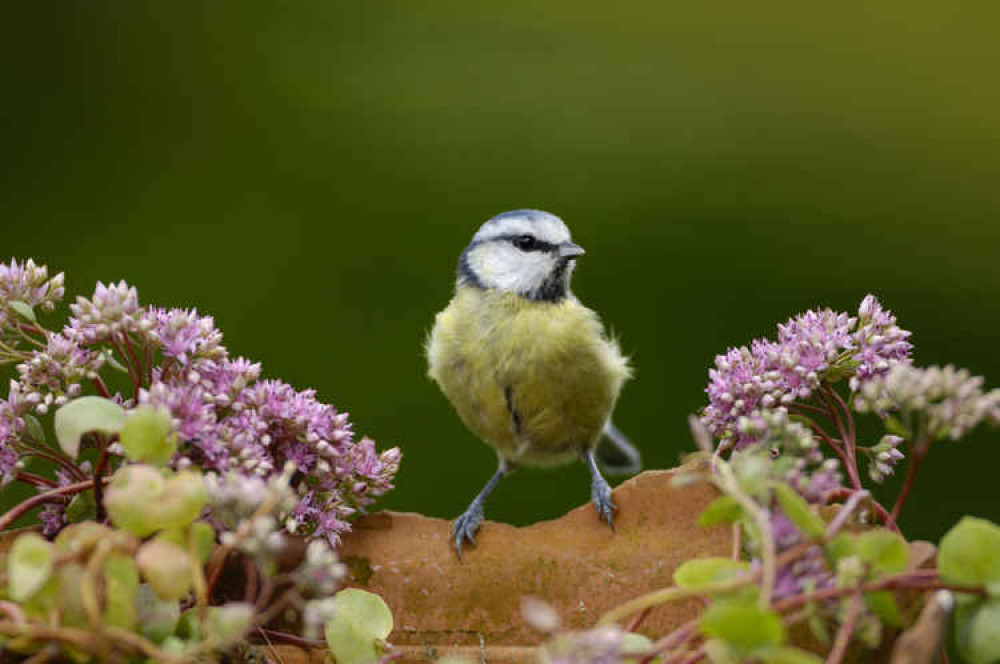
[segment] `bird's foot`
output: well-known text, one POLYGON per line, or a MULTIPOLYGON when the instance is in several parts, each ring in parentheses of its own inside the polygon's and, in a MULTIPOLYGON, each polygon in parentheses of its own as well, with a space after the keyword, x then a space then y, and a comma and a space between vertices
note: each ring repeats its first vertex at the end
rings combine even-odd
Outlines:
POLYGON ((603 478, 597 477, 592 482, 592 502, 594 503, 600 519, 607 522, 610 527, 614 530, 613 513, 617 508, 612 501, 612 494, 610 486, 603 478))
POLYGON ((480 525, 483 519, 484 514, 482 505, 480 501, 476 500, 468 507, 466 511, 455 520, 452 527, 451 534, 460 561, 462 557, 462 549, 463 545, 466 540, 471 544, 475 544, 475 540, 474 536, 480 525))

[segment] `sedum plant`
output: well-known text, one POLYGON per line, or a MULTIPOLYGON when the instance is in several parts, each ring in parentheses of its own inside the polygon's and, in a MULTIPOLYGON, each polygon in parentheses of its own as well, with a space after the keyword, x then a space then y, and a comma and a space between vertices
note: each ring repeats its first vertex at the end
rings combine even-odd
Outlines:
POLYGON ((345 652, 379 652, 388 633, 385 614, 371 608, 380 598, 363 600, 374 618, 345 628, 336 604, 360 600, 338 594, 345 573, 335 549, 351 518, 390 488, 401 458, 397 447, 380 453, 368 437, 356 441, 347 415, 318 400, 313 390, 298 391, 281 381, 260 378, 260 364, 229 356, 213 320, 194 311, 140 306, 136 289, 124 283, 97 286, 91 298, 79 297, 70 307, 71 317, 60 330, 42 326, 37 314, 52 311, 64 295, 64 275, 49 276, 45 266, 14 260, 0 267, 0 364, 12 365, 17 373, 0 405, 0 485, 23 483, 37 491, 0 517, 0 531, 37 509, 42 532, 24 532, 13 539, 0 569, 0 645, 45 660, 66 656, 77 661, 212 661, 249 636, 319 646, 323 632, 334 635, 329 645, 345 652), (234 565, 243 569, 243 586, 235 602, 219 585, 223 572, 234 565), (294 534, 308 542, 301 563, 289 570, 280 564, 294 534), (303 633, 289 634, 268 629, 273 618, 298 614, 303 633))
MULTIPOLYGON (((983 519, 964 517, 941 540, 935 566, 914 557, 897 524, 926 455, 940 442, 960 439, 981 423, 1000 424, 1000 390, 984 391, 982 379, 955 367, 917 367, 912 364, 910 334, 898 326, 895 317, 869 294, 855 315, 828 310, 808 311, 778 326, 776 340, 762 339, 719 355, 709 373, 708 406, 691 422, 700 470, 677 477, 679 482, 708 481, 720 494, 698 518, 703 527, 732 524, 732 556, 688 560, 674 572, 674 585, 639 597, 606 614, 594 630, 578 633, 555 632, 546 647, 552 661, 613 662, 815 664, 865 660, 889 630, 900 630, 915 622, 914 597, 927 597, 922 615, 943 616, 955 607, 954 632, 963 659, 978 664, 1000 660, 1000 527, 983 519), (637 651, 627 641, 648 611, 661 603, 699 597, 707 603, 703 614, 637 651), (906 463, 905 479, 897 496, 885 506, 875 499, 864 480, 878 484, 906 463), (790 633, 806 634, 814 645, 809 651, 788 645, 790 633), (872 419, 882 432, 870 438, 859 433, 858 419, 872 419)), ((923 619, 901 642, 898 662, 930 662, 937 654, 939 632, 929 626, 934 618, 923 619)))

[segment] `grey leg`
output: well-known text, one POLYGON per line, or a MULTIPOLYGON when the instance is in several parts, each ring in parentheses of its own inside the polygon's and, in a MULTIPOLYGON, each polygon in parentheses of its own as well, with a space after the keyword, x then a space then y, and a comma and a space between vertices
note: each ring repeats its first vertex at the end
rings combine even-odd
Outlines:
POLYGON ((613 517, 613 511, 618 508, 612 502, 611 488, 601 474, 597 466, 594 450, 588 449, 583 452, 584 459, 587 464, 591 474, 592 480, 591 488, 592 500, 597 510, 599 518, 608 523, 614 530, 613 517))
POLYGON ((483 518, 485 500, 503 477, 511 471, 512 467, 506 460, 500 459, 498 469, 468 507, 465 512, 456 519, 451 530, 451 536, 454 542, 459 559, 462 557, 462 547, 465 540, 473 544, 475 543, 474 536, 483 518))

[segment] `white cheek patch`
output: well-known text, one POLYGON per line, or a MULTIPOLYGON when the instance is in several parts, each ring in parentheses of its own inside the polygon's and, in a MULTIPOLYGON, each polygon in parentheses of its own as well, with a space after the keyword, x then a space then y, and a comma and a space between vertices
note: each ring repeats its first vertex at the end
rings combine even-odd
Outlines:
POLYGON ((533 292, 542 286, 555 265, 555 258, 543 252, 522 252, 506 242, 501 241, 482 244, 472 249, 467 256, 469 266, 480 281, 485 287, 525 294, 533 292))

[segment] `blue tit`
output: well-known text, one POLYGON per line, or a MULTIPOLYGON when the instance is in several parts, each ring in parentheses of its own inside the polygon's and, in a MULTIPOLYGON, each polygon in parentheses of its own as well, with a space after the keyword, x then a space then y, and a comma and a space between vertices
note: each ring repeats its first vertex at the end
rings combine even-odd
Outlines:
POLYGON ((437 316, 426 343, 430 377, 437 383, 468 428, 498 452, 499 468, 463 514, 453 523, 452 539, 460 557, 464 541, 472 542, 482 520, 485 500, 498 482, 518 465, 541 467, 563 464, 579 458, 585 462, 591 474, 591 496, 599 517, 613 527, 612 491, 598 468, 598 458, 607 472, 638 472, 641 466, 638 450, 611 423, 610 418, 623 383, 630 377, 630 366, 615 340, 607 336, 597 314, 580 303, 570 290, 571 273, 584 250, 572 242, 569 229, 557 216, 539 210, 517 210, 498 215, 481 226, 460 256, 454 298, 437 316))

